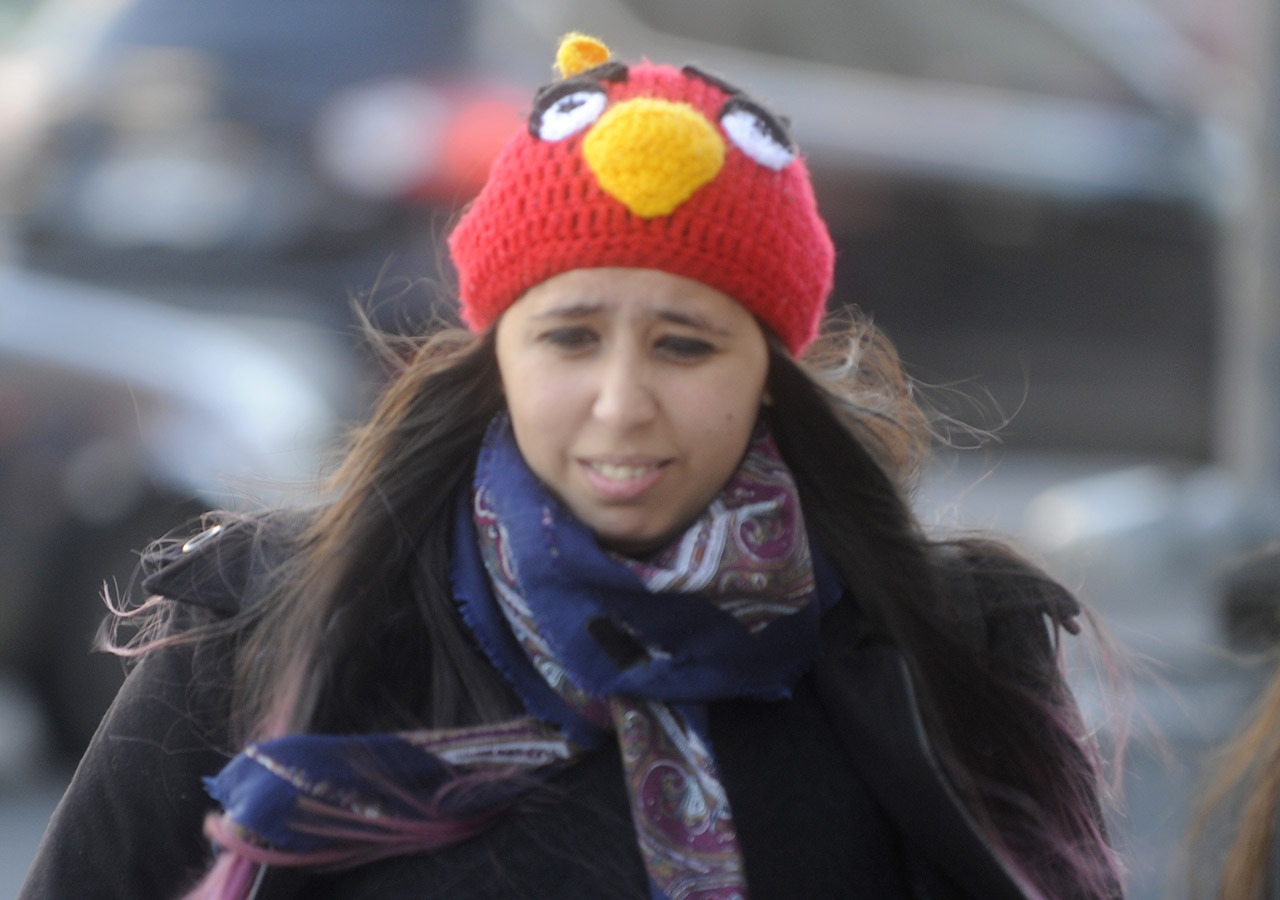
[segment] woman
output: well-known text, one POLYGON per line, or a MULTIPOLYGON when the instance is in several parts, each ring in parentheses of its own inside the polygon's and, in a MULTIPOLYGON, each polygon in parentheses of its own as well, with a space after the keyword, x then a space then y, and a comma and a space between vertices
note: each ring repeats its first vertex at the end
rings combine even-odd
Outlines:
POLYGON ((468 333, 446 331, 425 340, 353 443, 326 503, 312 512, 229 519, 189 543, 151 554, 144 656, 106 718, 51 824, 23 897, 822 897, 1115 897, 1120 889, 1096 802, 1096 762, 1058 668, 1054 642, 1080 610, 1062 589, 997 546, 927 541, 903 499, 928 440, 891 350, 856 321, 818 338, 835 257, 805 170, 783 122, 734 87, 695 69, 613 62, 600 42, 571 34, 558 53, 562 78, 545 89, 449 239, 468 333))

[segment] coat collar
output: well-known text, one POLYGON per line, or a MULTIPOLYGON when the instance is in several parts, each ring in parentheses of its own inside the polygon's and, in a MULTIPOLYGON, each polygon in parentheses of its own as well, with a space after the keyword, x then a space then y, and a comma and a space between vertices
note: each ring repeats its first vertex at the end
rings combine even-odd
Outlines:
POLYGON ((274 512, 244 515, 222 514, 219 521, 186 540, 178 539, 160 541, 146 551, 141 561, 142 587, 147 595, 158 595, 207 610, 219 616, 230 616, 254 604, 273 583, 271 575, 293 550, 307 522, 306 514, 297 511, 282 510, 274 512))

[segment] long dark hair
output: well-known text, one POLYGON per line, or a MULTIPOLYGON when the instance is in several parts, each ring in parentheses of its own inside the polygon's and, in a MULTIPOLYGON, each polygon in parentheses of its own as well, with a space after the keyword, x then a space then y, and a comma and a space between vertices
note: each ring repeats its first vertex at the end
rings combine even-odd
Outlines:
MULTIPOLYGON (((449 580, 451 506, 471 476, 484 430, 504 404, 491 331, 480 338, 457 330, 440 331, 421 343, 354 440, 328 487, 333 500, 318 507, 289 561, 275 573, 273 594, 242 613, 233 708, 238 741, 301 731, 353 731, 467 724, 504 719, 520 711, 517 701, 468 636, 453 606, 449 580)), ((929 450, 929 429, 891 347, 869 323, 853 316, 821 336, 799 363, 773 343, 765 415, 796 478, 809 527, 873 626, 901 649, 914 675, 929 733, 954 785, 1011 863, 1048 897, 1053 885, 1078 884, 1079 896, 1102 897, 1115 892, 1115 867, 1102 835, 1095 800, 1099 771, 1059 678, 1030 690, 1025 673, 995 671, 971 648, 953 639, 937 613, 943 588, 939 558, 911 515, 907 492, 929 450)))
POLYGON ((343 461, 330 480, 331 502, 321 506, 301 537, 297 553, 276 576, 274 597, 258 605, 262 610, 239 656, 235 689, 245 737, 258 738, 299 731, 347 731, 469 724, 499 719, 517 712, 513 699, 468 638, 452 606, 449 573, 452 510, 460 489, 470 478, 485 427, 504 405, 491 332, 477 339, 465 330, 442 330, 426 340, 392 381, 367 424, 356 431, 343 461))
POLYGON ((1080 897, 1119 896, 1119 868, 1106 839, 1099 806, 1100 762, 1062 677, 1034 659, 985 660, 943 617, 945 587, 959 577, 975 578, 1007 596, 1020 591, 1029 600, 1051 597, 1064 590, 1005 546, 983 538, 934 543, 921 532, 901 486, 913 480, 924 452, 921 412, 904 392, 909 389, 890 345, 868 326, 865 331, 821 344, 803 365, 774 347, 768 386, 774 401, 766 412, 773 434, 797 481, 807 523, 871 625, 901 650, 911 671, 933 748, 971 812, 1021 876, 1044 896, 1053 898, 1064 883, 1074 885, 1080 897), (949 567, 969 570, 948 575, 949 567))

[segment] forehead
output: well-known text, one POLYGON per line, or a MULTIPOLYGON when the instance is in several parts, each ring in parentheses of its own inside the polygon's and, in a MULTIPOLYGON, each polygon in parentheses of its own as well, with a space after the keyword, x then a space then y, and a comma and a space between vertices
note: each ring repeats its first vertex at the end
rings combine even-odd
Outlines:
POLYGON ((614 267, 570 270, 552 277, 527 291, 509 310, 521 317, 556 315, 664 315, 668 313, 683 313, 728 324, 737 321, 754 320, 750 313, 730 296, 701 282, 658 270, 614 267))

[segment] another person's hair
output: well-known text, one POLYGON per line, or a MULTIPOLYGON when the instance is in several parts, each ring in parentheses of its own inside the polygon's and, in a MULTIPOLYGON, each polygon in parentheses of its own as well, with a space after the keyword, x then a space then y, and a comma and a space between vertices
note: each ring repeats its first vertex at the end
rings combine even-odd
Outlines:
MULTIPOLYGON (((1277 864, 1272 854, 1276 833, 1276 817, 1280 807, 1280 677, 1279 673, 1271 682, 1258 704, 1256 714, 1241 733, 1218 756, 1219 771, 1202 800, 1192 825, 1192 850, 1196 855, 1196 872, 1212 871, 1217 877, 1217 886, 1213 893, 1220 900, 1268 900, 1273 869, 1277 864), (1220 826, 1227 820, 1238 826, 1221 859, 1205 859, 1201 854, 1210 853, 1211 831, 1218 837, 1217 828, 1209 829, 1210 821, 1220 826)), ((1205 888, 1203 874, 1197 874, 1196 891, 1203 892, 1205 888)))
MULTIPOLYGON (((1268 900, 1275 877, 1280 876, 1280 859, 1276 859, 1277 817, 1280 812, 1280 667, 1246 717, 1240 731, 1210 758, 1211 779, 1200 797, 1188 830, 1188 862, 1194 870, 1193 894, 1198 897, 1208 892, 1206 873, 1211 873, 1217 900, 1268 900)), ((1224 590, 1254 614, 1249 623, 1260 632, 1274 638, 1276 609, 1280 601, 1280 544, 1272 544, 1237 562, 1224 579, 1224 590)))

